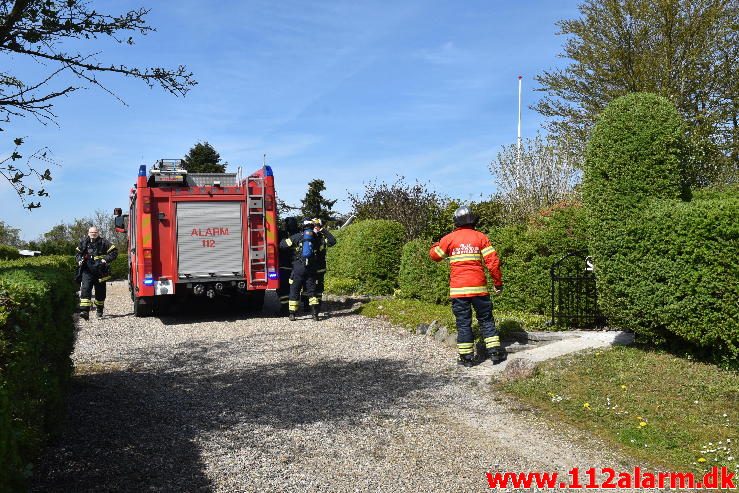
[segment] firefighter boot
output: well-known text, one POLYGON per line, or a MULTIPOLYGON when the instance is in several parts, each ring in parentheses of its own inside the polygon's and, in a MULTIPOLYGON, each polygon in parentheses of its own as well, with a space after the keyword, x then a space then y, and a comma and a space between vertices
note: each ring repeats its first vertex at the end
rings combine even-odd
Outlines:
POLYGON ((81 309, 79 315, 80 319, 89 320, 89 310, 81 309))
POLYGON ((459 358, 458 365, 463 366, 466 368, 470 368, 474 366, 475 362, 473 354, 467 354, 463 355, 459 355, 459 358))
POLYGON ((502 362, 506 360, 507 356, 507 352, 502 347, 498 346, 493 348, 488 349, 488 354, 491 361, 494 365, 502 362))
POLYGON ((295 311, 290 311, 288 317, 290 321, 294 321, 296 320, 295 311))
POLYGON ((311 308, 312 319, 315 321, 319 321, 319 313, 318 306, 316 305, 312 305, 311 308))
POLYGON ((103 307, 97 307, 96 313, 98 318, 100 319, 104 318, 103 307))

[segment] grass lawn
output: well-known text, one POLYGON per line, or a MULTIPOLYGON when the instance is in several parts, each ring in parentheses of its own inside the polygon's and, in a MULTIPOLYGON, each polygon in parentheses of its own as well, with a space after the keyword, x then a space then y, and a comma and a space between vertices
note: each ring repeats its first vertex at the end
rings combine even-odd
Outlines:
MULTIPOLYGON (((376 300, 362 306, 360 313, 365 316, 385 318, 394 324, 414 330, 421 323, 428 324, 435 320, 452 331, 456 331, 455 321, 450 306, 438 305, 416 300, 408 299, 389 298, 382 300, 376 300)), ((546 326, 547 318, 543 316, 519 312, 501 312, 494 309, 494 316, 499 329, 503 331, 508 330, 557 330, 546 326)))
POLYGON ((556 359, 542 365, 532 378, 497 385, 504 391, 543 410, 554 420, 568 422, 615 445, 628 454, 651 465, 686 471, 707 471, 713 466, 723 466, 739 471, 739 373, 722 370, 712 365, 634 347, 616 347, 556 359))

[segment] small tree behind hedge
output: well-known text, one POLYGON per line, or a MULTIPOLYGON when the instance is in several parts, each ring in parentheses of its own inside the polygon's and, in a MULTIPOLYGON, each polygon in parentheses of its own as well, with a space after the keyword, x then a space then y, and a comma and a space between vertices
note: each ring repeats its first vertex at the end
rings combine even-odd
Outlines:
POLYGON ((327 259, 328 268, 326 282, 327 291, 337 284, 355 286, 354 291, 362 294, 379 295, 391 294, 397 286, 402 249, 405 237, 405 230, 399 222, 386 220, 366 220, 351 224, 337 238, 337 244, 328 250, 327 259))

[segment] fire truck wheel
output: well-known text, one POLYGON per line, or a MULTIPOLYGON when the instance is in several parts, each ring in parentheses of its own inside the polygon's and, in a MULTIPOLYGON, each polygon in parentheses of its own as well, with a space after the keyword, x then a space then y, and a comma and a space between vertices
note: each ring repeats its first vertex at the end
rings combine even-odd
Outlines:
POLYGON ((152 314, 153 304, 153 297, 139 297, 134 300, 134 317, 147 317, 152 314))
POLYGON ((244 304, 246 311, 250 313, 260 312, 263 307, 265 296, 265 290, 256 290, 247 292, 244 304))

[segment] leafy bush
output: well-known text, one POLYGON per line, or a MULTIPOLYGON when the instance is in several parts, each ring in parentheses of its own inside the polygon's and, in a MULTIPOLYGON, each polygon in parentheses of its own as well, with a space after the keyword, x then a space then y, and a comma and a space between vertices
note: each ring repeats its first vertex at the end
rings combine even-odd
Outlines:
POLYGON ((74 262, 71 257, 40 257, 0 262, 0 491, 18 491, 23 489, 24 472, 37 455, 47 435, 56 431, 63 412, 64 394, 72 373, 71 354, 74 342, 74 328, 72 314, 76 308, 75 288, 73 282, 74 262))
POLYGON ((691 202, 683 184, 686 180, 682 123, 674 107, 668 100, 649 94, 632 94, 616 100, 610 104, 597 123, 587 150, 583 195, 593 229, 589 244, 595 263, 601 308, 612 325, 632 328, 640 337, 653 343, 690 344, 720 362, 734 366, 739 365, 739 310, 736 304, 739 293, 736 280, 739 276, 737 216, 739 212, 737 189, 699 193, 691 202))
POLYGON ((499 254, 505 289, 501 295, 496 297, 497 305, 506 310, 516 310, 539 314, 548 314, 551 308, 550 293, 551 286, 550 269, 553 263, 569 252, 587 249, 587 227, 585 211, 578 203, 557 205, 551 209, 540 212, 538 216, 527 225, 510 226, 492 230, 489 236, 491 243, 499 254))
MULTIPOLYGON (((541 212, 536 219, 527 224, 492 229, 489 235, 492 246, 496 249, 500 258, 505 288, 502 294, 494 298, 495 305, 501 309, 544 315, 550 312, 550 266, 568 252, 587 248, 587 228, 585 212, 579 203, 569 204, 565 203, 541 212)), ((428 253, 432 240, 414 240, 404 245, 399 278, 401 298, 413 298, 434 303, 449 304, 449 267, 447 262, 436 263, 430 260, 428 253)), ((490 279, 489 288, 492 293, 492 284, 490 279)))
POLYGON ((357 291, 362 294, 381 295, 392 293, 397 285, 402 248, 406 231, 400 223, 387 220, 365 220, 350 225, 337 236, 337 245, 328 249, 327 260, 328 268, 326 280, 327 292, 330 285, 336 286, 335 279, 354 279, 357 283, 357 291))
POLYGON ((621 301, 611 313, 612 324, 634 329, 637 333, 655 343, 668 343, 674 347, 694 346, 716 361, 731 366, 739 364, 739 284, 739 225, 736 220, 739 215, 739 193, 735 191, 722 195, 697 193, 693 201, 655 200, 639 214, 634 216, 625 226, 624 245, 626 250, 607 265, 620 271, 610 276, 609 292, 621 301))
POLYGON ((619 98, 611 102, 599 118, 587 146, 583 184, 583 198, 587 209, 592 212, 596 227, 607 232, 611 227, 610 222, 621 222, 625 214, 629 214, 642 207, 648 198, 666 198, 677 199, 686 196, 685 182, 686 176, 684 161, 686 144, 684 138, 683 123, 673 104, 664 97, 646 93, 634 93, 619 98))
POLYGON ((357 279, 349 278, 339 278, 331 276, 327 276, 325 280, 324 290, 327 292, 338 295, 349 295, 358 293, 360 285, 360 283, 357 279))
POLYGON ((442 304, 449 304, 449 262, 442 262, 436 263, 429 258, 429 251, 432 240, 416 239, 405 244, 403 248, 399 276, 400 297, 417 299, 428 302, 442 304))
POLYGON ((413 184, 406 183, 403 177, 398 177, 393 184, 375 181, 363 184, 365 188, 362 196, 350 194, 349 199, 353 210, 359 220, 378 219, 393 220, 402 224, 406 232, 406 240, 427 236, 433 236, 440 222, 451 221, 451 214, 446 214, 448 200, 429 190, 425 184, 417 181, 413 184))
POLYGON ((20 257, 20 252, 19 254, 18 248, 6 245, 0 245, 0 260, 9 260, 16 259, 20 257))
POLYGON ((111 280, 122 280, 127 279, 128 275, 128 264, 127 255, 126 251, 119 251, 116 259, 110 264, 110 268, 111 280))

